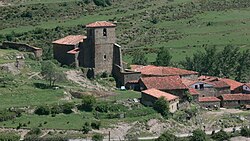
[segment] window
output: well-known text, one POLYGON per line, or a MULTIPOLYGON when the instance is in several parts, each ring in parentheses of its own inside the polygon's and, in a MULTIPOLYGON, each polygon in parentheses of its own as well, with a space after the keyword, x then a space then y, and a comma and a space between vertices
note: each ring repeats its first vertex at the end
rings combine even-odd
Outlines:
POLYGON ((106 55, 104 53, 103 59, 106 60, 106 55))
POLYGON ((204 84, 200 84, 200 89, 204 89, 204 84))
POLYGON ((198 85, 195 85, 195 89, 198 89, 198 85))
POLYGON ((105 27, 103 30, 103 36, 107 36, 107 29, 105 27))

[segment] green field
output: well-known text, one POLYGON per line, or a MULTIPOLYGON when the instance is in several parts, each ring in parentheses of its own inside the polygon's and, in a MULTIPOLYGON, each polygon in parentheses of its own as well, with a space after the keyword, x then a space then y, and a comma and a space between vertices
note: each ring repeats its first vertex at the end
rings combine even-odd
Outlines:
POLYGON ((245 49, 249 49, 250 13, 250 2, 247 0, 237 0, 237 2, 222 0, 195 1, 189 0, 175 0, 172 2, 167 2, 163 0, 147 1, 141 0, 135 1, 129 0, 123 1, 119 0, 115 0, 111 6, 107 7, 97 7, 92 3, 86 4, 78 0, 58 0, 54 1, 42 0, 30 0, 23 2, 16 0, 11 0, 11 6, 0 7, 3 17, 0 22, 4 23, 0 27, 0 40, 6 40, 6 35, 14 34, 12 40, 29 43, 41 47, 46 48, 51 47, 51 41, 70 34, 85 34, 85 30, 82 26, 88 23, 100 20, 114 20, 118 22, 117 31, 117 42, 123 46, 124 60, 131 63, 131 56, 135 51, 135 49, 144 49, 150 62, 154 62, 156 55, 156 50, 147 50, 151 48, 167 47, 172 54, 174 62, 178 62, 207 46, 216 46, 219 50, 223 47, 230 45, 236 46, 245 49), (45 30, 37 33, 38 28, 45 30), (27 13, 32 15, 21 15, 27 13), (7 12, 13 12, 11 15, 7 12))

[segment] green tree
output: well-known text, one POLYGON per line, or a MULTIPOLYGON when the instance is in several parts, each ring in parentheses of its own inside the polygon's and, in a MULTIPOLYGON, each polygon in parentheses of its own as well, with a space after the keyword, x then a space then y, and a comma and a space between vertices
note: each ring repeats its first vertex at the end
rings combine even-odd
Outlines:
POLYGON ((228 140, 230 136, 224 131, 222 130, 218 131, 220 132, 215 133, 212 135, 212 139, 216 140, 217 141, 221 141, 228 140))
POLYGON ((192 134, 193 134, 190 140, 191 141, 207 141, 208 140, 207 137, 206 133, 203 131, 199 129, 197 129, 193 131, 192 134))
POLYGON ((40 115, 49 115, 50 114, 50 110, 48 106, 40 106, 35 110, 35 114, 40 115))
POLYGON ((134 53, 133 56, 132 63, 134 64, 141 65, 145 65, 149 62, 148 61, 146 57, 144 52, 138 51, 134 53))
POLYGON ((239 55, 238 64, 238 65, 236 69, 236 78, 234 78, 238 81, 244 82, 248 82, 250 79, 249 74, 250 76, 249 68, 250 70, 250 50, 245 50, 239 55))
POLYGON ((81 108, 86 111, 92 111, 96 103, 96 98, 94 96, 90 95, 85 95, 84 97, 83 95, 81 108))
POLYGON ((166 48, 162 48, 164 47, 160 48, 160 49, 157 54, 155 65, 160 66, 169 66, 170 64, 170 60, 171 62, 172 57, 168 49, 166 48))
POLYGON ((50 87, 55 85, 55 82, 61 80, 65 79, 64 78, 64 75, 62 71, 59 70, 55 64, 51 61, 44 61, 43 63, 42 61, 41 73, 44 77, 45 79, 49 81, 49 85, 50 87))
POLYGON ((153 108, 163 116, 166 118, 168 118, 169 114, 170 114, 169 109, 169 102, 164 99, 166 98, 163 97, 161 97, 157 100, 156 101, 153 106, 153 108))
POLYGON ((160 137, 155 140, 156 141, 176 141, 177 139, 178 138, 174 135, 167 132, 163 133, 160 137))

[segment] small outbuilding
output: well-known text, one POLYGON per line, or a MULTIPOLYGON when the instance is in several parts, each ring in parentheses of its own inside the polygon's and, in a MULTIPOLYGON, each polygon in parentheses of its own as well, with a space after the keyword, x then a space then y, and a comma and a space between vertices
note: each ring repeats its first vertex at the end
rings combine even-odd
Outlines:
POLYGON ((171 113, 174 113, 177 109, 178 111, 179 97, 162 91, 158 90, 154 88, 151 89, 147 89, 149 90, 142 91, 141 96, 141 103, 147 106, 152 106, 155 102, 155 101, 161 97, 164 97, 169 103, 169 109, 171 113))
POLYGON ((224 94, 219 97, 221 100, 221 106, 227 108, 232 108, 239 107, 245 105, 250 104, 250 95, 248 94, 224 94))
POLYGON ((213 108, 218 107, 219 109, 220 105, 220 101, 222 101, 216 97, 199 97, 199 102, 200 106, 208 108, 213 108))

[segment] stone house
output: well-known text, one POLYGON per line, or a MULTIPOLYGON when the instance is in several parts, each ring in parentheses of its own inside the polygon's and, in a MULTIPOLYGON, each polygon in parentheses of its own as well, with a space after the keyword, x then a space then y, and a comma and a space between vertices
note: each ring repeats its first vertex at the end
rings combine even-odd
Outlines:
MULTIPOLYGON (((64 65, 69 65, 73 64, 78 67, 82 67, 87 69, 89 75, 94 76, 103 73, 112 74, 117 66, 122 68, 122 63, 121 48, 116 42, 116 38, 115 29, 116 25, 110 22, 102 21, 98 21, 87 25, 86 24, 87 36, 78 35, 74 36, 68 36, 64 38, 57 40, 53 42, 53 46, 54 58, 58 61, 64 65)), ((120 71, 119 69, 116 70, 120 71)))
POLYGON ((248 94, 224 94, 219 97, 221 100, 221 107, 229 108, 233 108, 242 106, 250 104, 250 95, 248 94))
POLYGON ((208 81, 195 80, 183 79, 182 79, 183 85, 184 83, 187 87, 195 89, 199 94, 200 97, 217 97, 221 95, 222 94, 230 93, 230 86, 225 83, 225 82, 217 80, 219 81, 206 82, 208 81))
POLYGON ((188 89, 182 82, 180 77, 178 76, 167 76, 163 77, 144 77, 140 78, 139 83, 141 91, 142 90, 144 90, 154 88, 165 92, 170 93, 177 96, 182 100, 186 98, 187 93, 188 89))
POLYGON ((243 84, 234 80, 226 78, 222 78, 218 80, 225 82, 228 86, 229 84, 230 88, 231 93, 230 91, 231 94, 238 93, 242 93, 243 91, 243 86, 242 88, 243 84))
POLYGON ((193 88, 190 88, 188 89, 189 95, 190 93, 193 98, 193 101, 196 102, 198 102, 198 99, 200 94, 197 90, 193 88))
POLYGON ((141 65, 131 65, 131 70, 137 72, 141 72, 141 77, 156 77, 162 76, 160 77, 171 76, 178 76, 182 78, 193 79, 195 79, 194 80, 198 78, 198 72, 192 71, 187 70, 178 68, 171 67, 159 66, 149 65, 145 66, 141 65))
POLYGON ((246 94, 250 94, 250 83, 245 83, 247 84, 243 84, 242 89, 243 93, 246 94))
POLYGON ((199 103, 199 105, 203 107, 209 108, 213 108, 218 107, 219 109, 220 105, 220 101, 222 101, 216 97, 199 97, 199 101, 198 99, 199 103))
POLYGON ((173 113, 178 110, 179 99, 178 96, 173 95, 156 89, 152 88, 152 89, 145 90, 141 92, 141 103, 147 106, 152 106, 155 102, 155 101, 161 97, 164 97, 169 103, 169 110, 172 114, 173 113))

